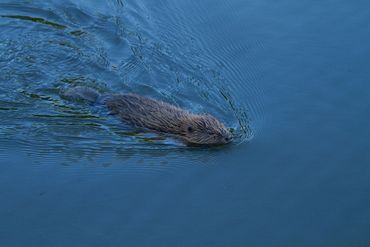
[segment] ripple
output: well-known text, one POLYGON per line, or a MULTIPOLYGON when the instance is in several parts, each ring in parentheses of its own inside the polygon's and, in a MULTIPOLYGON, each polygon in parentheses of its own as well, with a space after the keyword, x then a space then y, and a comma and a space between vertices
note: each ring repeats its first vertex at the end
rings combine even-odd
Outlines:
POLYGON ((0 17, 6 18, 10 18, 14 19, 30 21, 36 23, 38 23, 50 26, 54 28, 63 30, 67 28, 66 26, 49 21, 46 20, 42 18, 28 16, 16 15, 0 15, 0 17))
POLYGON ((251 49, 251 44, 245 45, 238 43, 228 44, 226 40, 219 41, 223 48, 220 52, 231 54, 227 56, 215 55, 199 37, 200 33, 186 23, 185 16, 157 16, 161 4, 153 8, 152 4, 139 1, 132 2, 110 1, 106 3, 112 7, 112 11, 102 4, 93 9, 83 2, 76 4, 67 1, 64 6, 59 5, 35 3, 19 4, 0 4, 0 64, 2 71, 0 78, 1 92, 0 117, 7 120, 1 124, 0 134, 10 147, 12 142, 23 149, 27 153, 41 158, 51 153, 62 153, 74 159, 78 157, 95 157, 108 154, 123 159, 137 159, 141 156, 148 157, 167 157, 169 151, 180 156, 186 154, 187 158, 197 161, 208 155, 212 160, 213 151, 202 150, 194 154, 195 149, 186 147, 181 143, 173 139, 149 133, 138 133, 129 126, 108 115, 105 108, 79 102, 71 102, 60 97, 60 90, 69 86, 83 85, 94 88, 104 93, 123 92, 134 92, 162 100, 197 113, 210 113, 224 122, 233 130, 236 138, 235 145, 249 140, 254 136, 250 114, 256 112, 254 106, 241 104, 239 92, 247 89, 250 94, 260 94, 258 90, 253 91, 253 86, 246 86, 241 83, 230 83, 224 70, 228 71, 239 81, 247 80, 252 81, 259 77, 255 67, 243 73, 240 65, 229 62, 240 50, 251 49))
POLYGON ((233 11, 240 15, 240 11, 234 6, 228 6, 228 3, 223 3, 222 7, 215 5, 209 6, 201 2, 175 2, 165 6, 158 5, 157 9, 168 8, 168 11, 156 21, 159 30, 158 33, 171 45, 182 51, 180 55, 186 56, 184 60, 190 60, 193 64, 216 71, 221 74, 222 79, 221 88, 226 86, 231 93, 232 97, 244 110, 250 118, 256 119, 263 118, 263 111, 264 93, 257 84, 262 79, 263 71, 259 64, 255 59, 257 51, 264 49, 264 45, 258 40, 254 38, 250 40, 240 39, 240 37, 253 36, 246 34, 249 30, 240 30, 240 34, 236 32, 231 33, 232 36, 219 32, 219 30, 227 30, 226 25, 233 25, 235 22, 233 11), (188 16, 181 13, 190 13, 198 13, 199 14, 188 16), (207 15, 211 7, 213 15, 207 15), (215 34, 209 38, 204 34, 215 34), (235 61, 243 61, 243 64, 238 63, 235 61), (241 54, 245 57, 240 59, 241 54), (185 12, 182 9, 189 9, 185 12), (166 28, 168 24, 171 28, 166 28), (169 30, 169 32, 163 31, 161 30, 169 30), (225 9, 231 9, 227 12, 225 9))

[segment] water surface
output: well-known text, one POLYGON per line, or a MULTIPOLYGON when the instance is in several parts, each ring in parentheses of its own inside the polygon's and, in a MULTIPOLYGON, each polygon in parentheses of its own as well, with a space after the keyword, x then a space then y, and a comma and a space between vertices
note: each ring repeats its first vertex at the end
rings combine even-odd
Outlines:
POLYGON ((325 0, 317 4, 310 1, 200 1, 189 0, 179 1, 4 1, 0 2, 0 198, 0 244, 6 246, 309 246, 369 246, 370 214, 370 168, 369 141, 370 125, 370 50, 367 44, 370 37, 369 3, 362 1, 353 2, 325 0), (210 149, 189 148, 175 140, 137 131, 109 115, 104 107, 66 100, 60 96, 60 90, 75 85, 89 86, 105 93, 133 92, 163 100, 198 113, 211 113, 235 131, 236 140, 232 145, 210 149))

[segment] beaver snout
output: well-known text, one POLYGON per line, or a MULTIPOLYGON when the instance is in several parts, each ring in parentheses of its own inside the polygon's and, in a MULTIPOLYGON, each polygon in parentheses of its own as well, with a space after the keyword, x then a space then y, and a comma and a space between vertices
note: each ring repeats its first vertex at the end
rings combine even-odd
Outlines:
POLYGON ((226 143, 227 143, 231 142, 233 138, 232 137, 232 136, 228 137, 225 137, 224 139, 226 143))
POLYGON ((233 141, 233 135, 229 132, 226 134, 225 134, 223 139, 225 144, 229 143, 233 141))

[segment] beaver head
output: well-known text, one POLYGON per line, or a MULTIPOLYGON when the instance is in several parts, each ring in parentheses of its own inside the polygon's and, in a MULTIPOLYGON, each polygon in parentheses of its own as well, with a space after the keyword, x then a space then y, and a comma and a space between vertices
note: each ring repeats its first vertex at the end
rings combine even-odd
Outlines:
POLYGON ((222 145, 231 142, 233 138, 231 133, 222 123, 212 116, 208 115, 193 115, 186 118, 183 122, 182 127, 183 137, 185 141, 188 145, 222 145))

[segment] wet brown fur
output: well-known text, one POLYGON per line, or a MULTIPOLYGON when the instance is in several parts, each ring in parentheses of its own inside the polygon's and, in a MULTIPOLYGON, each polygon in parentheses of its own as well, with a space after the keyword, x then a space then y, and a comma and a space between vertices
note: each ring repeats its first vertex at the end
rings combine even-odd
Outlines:
MULTIPOLYGON (((208 115, 194 114, 180 108, 164 102, 134 94, 119 94, 106 96, 102 101, 106 105, 113 115, 117 115, 121 120, 137 127, 145 128, 174 135, 180 138, 188 144, 197 145, 221 145, 231 142, 233 136, 230 132, 222 123, 212 116, 208 115)), ((92 101, 90 95, 94 93, 93 89, 79 87, 67 92, 70 95, 92 101)))

